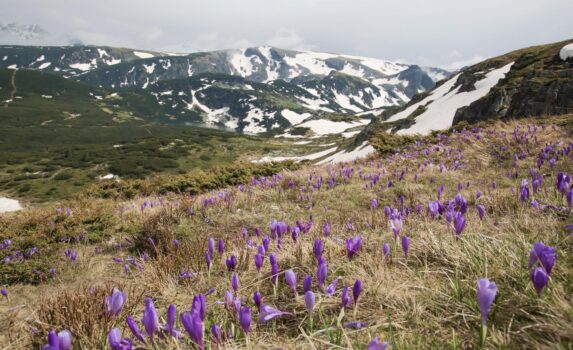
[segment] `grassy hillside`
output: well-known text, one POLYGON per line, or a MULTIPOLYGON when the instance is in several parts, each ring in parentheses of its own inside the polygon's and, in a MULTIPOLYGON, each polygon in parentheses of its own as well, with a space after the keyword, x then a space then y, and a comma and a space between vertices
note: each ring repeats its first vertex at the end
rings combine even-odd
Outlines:
POLYGON ((146 101, 153 96, 138 92, 126 92, 118 97, 103 89, 94 88, 53 75, 33 71, 0 69, 0 101, 8 100, 13 91, 12 78, 16 85, 15 99, 0 106, 0 193, 30 201, 43 201, 66 198, 99 181, 97 177, 111 173, 124 178, 143 178, 152 174, 167 173, 175 174, 230 165, 239 162, 248 162, 268 152, 292 147, 283 143, 216 130, 184 125, 159 124, 155 115, 145 113, 146 101))
MULTIPOLYGON (((386 157, 332 166, 308 167, 250 179, 248 173, 231 175, 243 184, 202 194, 176 193, 182 188, 203 182, 201 177, 179 177, 172 187, 150 182, 126 181, 132 193, 131 200, 101 198, 123 190, 119 188, 95 188, 76 199, 0 217, 0 237, 11 240, 0 252, 0 258, 10 260, 0 266, 0 282, 9 297, 0 300, 0 343, 19 348, 37 348, 45 343, 48 330, 70 330, 74 349, 106 349, 108 332, 114 327, 141 348, 182 349, 197 348, 185 330, 178 313, 194 309, 193 319, 208 348, 217 348, 211 326, 220 326, 222 348, 343 348, 364 349, 375 337, 388 342, 391 349, 570 349, 573 345, 573 240, 565 226, 573 222, 568 198, 573 198, 570 179, 558 174, 573 175, 571 115, 537 120, 506 121, 419 140, 386 157), (130 314, 143 332, 142 318, 147 297, 154 303, 161 324, 166 323, 168 305, 177 307, 175 327, 185 335, 178 340, 169 336, 145 336, 145 342, 135 339, 125 321, 130 314), (487 336, 481 344, 482 318, 476 295, 476 283, 483 277, 497 284, 497 292, 486 315, 487 336), (534 259, 528 267, 532 247, 537 240, 556 249, 556 261, 552 269, 534 259), (286 313, 265 322, 252 299, 256 290, 262 295, 262 303, 286 313), (128 297, 122 309, 107 312, 105 301, 115 287, 128 297), (224 241, 224 251, 220 256, 215 245, 209 269, 205 259, 209 237, 224 241), (533 270, 537 275, 551 272, 546 284, 538 295, 530 279, 533 270), (341 309, 345 286, 351 300, 357 279, 363 284, 357 303, 350 301, 341 309), (302 286, 303 276, 311 276, 314 305, 302 286), (285 232, 281 234, 269 232, 273 220, 284 221, 285 232), (284 280, 290 269, 298 276, 293 292, 284 280), (349 253, 347 239, 362 238, 362 245, 349 253), (254 262, 256 253, 266 255, 259 273, 254 262), (250 309, 252 322, 246 328, 246 307, 250 309), (239 282, 234 292, 231 281, 235 272, 239 282), (328 271, 317 273, 322 258, 328 271), (276 259, 276 270, 272 270, 270 259, 276 259), (313 247, 322 240, 322 251, 313 247), (383 245, 388 243, 389 253, 384 254, 383 245), (225 264, 235 256, 236 264, 225 264), (410 242, 405 255, 404 241, 410 242)), ((223 176, 206 172, 205 181, 215 185, 223 176)))

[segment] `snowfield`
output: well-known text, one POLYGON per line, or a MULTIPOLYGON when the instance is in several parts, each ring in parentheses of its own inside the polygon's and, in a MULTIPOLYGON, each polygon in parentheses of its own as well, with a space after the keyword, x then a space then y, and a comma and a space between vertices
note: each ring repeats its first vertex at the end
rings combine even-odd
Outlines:
POLYGON ((281 161, 292 160, 298 161, 305 160, 313 160, 318 159, 327 155, 335 151, 336 151, 337 147, 333 147, 326 150, 315 153, 310 154, 303 156, 269 157, 264 157, 259 160, 252 161, 254 163, 277 162, 281 161))
POLYGON ((560 58, 564 61, 565 61, 570 58, 573 58, 573 43, 571 43, 569 44, 564 46, 560 51, 560 58))
POLYGON ((474 91, 465 92, 459 92, 460 86, 451 91, 459 76, 459 74, 447 81, 432 92, 432 94, 421 101, 396 114, 389 118, 386 122, 390 122, 406 118, 416 110, 420 106, 425 106, 426 110, 415 118, 415 124, 406 129, 399 130, 396 134, 405 135, 419 134, 426 135, 435 130, 443 130, 448 128, 452 125, 455 114, 458 109, 469 105, 475 101, 485 96, 509 71, 514 62, 512 62, 504 66, 493 70, 486 74, 484 78, 476 82, 474 91))
POLYGON ((11 212, 18 211, 22 209, 23 209, 19 202, 19 201, 12 199, 4 197, 0 197, 0 213, 11 212))
POLYGON ((153 54, 144 52, 134 51, 133 50, 133 54, 138 57, 144 59, 149 58, 153 58, 154 56, 153 54))
POLYGON ((311 116, 311 114, 309 113, 304 113, 300 114, 296 112, 292 111, 288 109, 285 109, 281 111, 281 115, 288 120, 291 124, 291 125, 295 125, 300 123, 304 121, 307 118, 311 116))
POLYGON ((371 121, 368 119, 362 119, 357 122, 337 122, 325 119, 321 119, 319 120, 311 120, 298 125, 296 127, 305 127, 309 128, 318 136, 322 136, 332 134, 338 134, 342 133, 351 128, 367 125, 371 121))
POLYGON ((365 157, 376 151, 366 140, 358 147, 356 149, 349 152, 345 151, 341 151, 334 154, 318 162, 317 164, 337 163, 346 162, 352 161, 357 159, 365 157))
POLYGON ((90 63, 77 63, 73 64, 70 64, 69 66, 74 69, 76 69, 82 71, 87 71, 91 70, 92 66, 90 63))

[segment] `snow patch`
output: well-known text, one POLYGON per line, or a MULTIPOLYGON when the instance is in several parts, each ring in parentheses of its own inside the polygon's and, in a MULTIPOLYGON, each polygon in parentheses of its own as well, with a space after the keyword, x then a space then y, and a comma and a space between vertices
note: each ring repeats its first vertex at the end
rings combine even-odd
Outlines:
POLYGON ((50 66, 51 64, 51 62, 47 62, 43 63, 37 68, 41 70, 46 68, 50 66))
POLYGON ((375 149, 365 141, 359 147, 354 150, 348 152, 346 151, 337 152, 337 153, 326 158, 317 163, 318 164, 336 163, 353 161, 353 160, 366 157, 370 154, 375 152, 375 149))
POLYGON ((70 64, 69 67, 82 71, 87 71, 91 70, 92 66, 90 63, 73 63, 75 64, 70 64))
POLYGON ((351 128, 363 126, 369 123, 371 121, 368 119, 362 119, 357 122, 337 122, 325 119, 321 119, 317 120, 311 120, 296 126, 310 128, 316 135, 321 136, 331 134, 338 134, 343 132, 351 128))
POLYGON ((148 74, 152 74, 154 71, 156 65, 157 64, 153 63, 149 65, 142 64, 144 65, 143 66, 145 70, 148 74))
POLYGON ((11 212, 18 211, 22 209, 22 207, 19 201, 12 199, 4 197, 0 197, 0 213, 11 212))
POLYGON ((560 58, 564 61, 565 61, 570 58, 573 58, 573 43, 571 43, 561 48, 560 53, 560 58))
POLYGON ((99 179, 102 180, 110 180, 116 178, 118 178, 118 176, 110 173, 111 174, 102 175, 104 176, 99 176, 99 179))
POLYGON ((249 111, 244 119, 246 125, 243 130, 244 132, 252 134, 264 133, 266 132, 266 128, 257 124, 265 118, 265 114, 260 108, 254 108, 249 111))
POLYGON ((337 147, 333 147, 326 150, 315 153, 302 156, 290 156, 276 157, 272 157, 266 156, 257 161, 253 161, 253 163, 278 162, 280 161, 293 160, 297 161, 306 160, 313 160, 318 159, 327 155, 335 151, 336 151, 337 147))
POLYGON ((150 53, 137 51, 133 51, 133 54, 138 57, 143 59, 152 58, 154 57, 154 55, 150 53))
POLYGON ((311 114, 309 113, 304 113, 300 114, 296 112, 292 111, 288 109, 285 109, 281 111, 281 115, 289 121, 291 125, 295 125, 300 123, 304 121, 307 118, 311 116, 311 114))
POLYGON ((230 62, 232 66, 242 77, 249 76, 253 73, 253 66, 250 57, 245 56, 246 50, 240 50, 242 51, 236 54, 231 57, 230 62))

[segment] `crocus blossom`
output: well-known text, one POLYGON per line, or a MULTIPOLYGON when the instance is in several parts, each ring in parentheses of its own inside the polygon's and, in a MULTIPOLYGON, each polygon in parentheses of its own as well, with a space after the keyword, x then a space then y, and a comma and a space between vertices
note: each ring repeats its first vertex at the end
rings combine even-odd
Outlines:
POLYGON ((245 335, 248 335, 250 329, 251 321, 251 311, 249 307, 245 306, 240 310, 239 315, 239 321, 245 335))
POLYGON ((487 322, 487 316, 490 311, 491 306, 494 300, 497 293, 497 287, 495 283, 490 281, 486 278, 478 279, 477 286, 477 299, 480 311, 482 318, 482 324, 485 326, 487 322))
POLYGON ((265 323, 273 319, 273 318, 280 317, 284 315, 289 315, 289 313, 287 312, 283 312, 269 305, 265 304, 261 306, 261 309, 259 313, 259 322, 264 323, 265 323))
POLYGON ((198 346, 200 350, 204 350, 204 343, 203 339, 204 327, 203 321, 198 314, 191 312, 185 312, 180 315, 180 319, 183 326, 189 335, 192 341, 198 346))
POLYGON ((147 334, 150 338, 152 343, 154 342, 154 333, 158 330, 159 326, 158 321, 158 316, 154 305, 152 299, 148 297, 145 301, 145 307, 142 320, 143 325, 145 330, 147 334))
POLYGON ((114 288, 112 294, 105 299, 107 313, 111 316, 116 316, 120 314, 122 310, 124 304, 127 298, 124 292, 114 288))
POLYGON ((549 280, 549 276, 546 272, 542 267, 537 267, 531 271, 531 280, 533 284, 536 291, 538 297, 541 298, 541 293, 543 289, 547 285, 549 280))
POLYGON ((410 242, 409 238, 405 235, 403 237, 402 235, 401 246, 402 244, 402 249, 404 253, 405 258, 409 257, 408 256, 408 254, 410 243, 410 242))
POLYGON ((346 247, 348 259, 351 260, 360 249, 362 245, 362 238, 361 236, 357 236, 355 237, 350 239, 346 239, 346 247))
POLYGON ((380 340, 380 337, 377 337, 373 339, 372 340, 368 345, 368 350, 386 350, 388 346, 388 342, 380 340))
POLYGON ((295 295, 297 294, 297 276, 295 272, 291 269, 285 271, 285 281, 287 286, 292 290, 295 295))

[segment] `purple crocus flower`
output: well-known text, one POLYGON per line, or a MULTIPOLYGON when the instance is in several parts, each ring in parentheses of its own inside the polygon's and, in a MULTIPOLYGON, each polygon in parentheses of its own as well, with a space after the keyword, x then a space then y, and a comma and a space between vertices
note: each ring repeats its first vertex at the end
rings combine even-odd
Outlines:
POLYGON ((262 256, 258 253, 254 256, 255 265, 258 272, 259 272, 262 266, 264 261, 262 256))
POLYGON ((323 233, 325 237, 328 237, 330 234, 330 225, 328 222, 324 224, 323 233))
POLYGON ((314 241, 313 251, 314 255, 317 260, 321 257, 322 257, 323 251, 323 241, 320 239, 318 239, 314 241))
POLYGON ((256 305, 258 310, 260 311, 262 299, 262 296, 260 292, 259 291, 255 291, 253 294, 253 300, 255 304, 256 305))
POLYGON ((159 328, 158 322, 158 318, 156 310, 153 303, 152 299, 148 297, 145 301, 145 307, 142 320, 143 325, 145 330, 147 334, 150 338, 152 343, 154 342, 154 334, 159 328))
POLYGON ((232 255, 226 258, 226 264, 228 271, 232 271, 236 268, 237 262, 236 256, 234 255, 232 255))
POLYGON ((555 248, 545 245, 541 242, 536 242, 531 250, 528 265, 528 269, 531 269, 537 262, 543 268, 548 275, 550 275, 556 260, 556 252, 555 248))
POLYGON ((405 235, 402 237, 401 243, 405 258, 409 257, 408 256, 408 254, 410 242, 409 238, 405 235))
POLYGON ((206 252, 205 253, 205 260, 208 270, 210 270, 212 265, 212 256, 208 251, 206 252))
POLYGON ((198 314, 191 312, 185 312, 180 315, 180 319, 182 324, 184 328, 187 332, 194 343, 198 346, 200 350, 204 349, 203 335, 204 331, 203 328, 204 326, 203 321, 198 314))
POLYGON ((456 209, 462 213, 463 214, 465 214, 467 211, 467 201, 463 195, 460 194, 462 193, 458 193, 455 197, 455 201, 456 209))
POLYGON ((350 301, 348 287, 344 287, 342 290, 341 295, 341 306, 342 308, 346 308, 348 305, 350 301))
POLYGON ((477 299, 480 311, 482 318, 482 323, 485 327, 487 320, 487 316, 489 312, 494 300, 497 293, 497 287, 495 283, 488 280, 488 279, 484 278, 478 280, 477 287, 477 299))
POLYGON ((105 302, 108 315, 112 316, 116 316, 120 314, 122 310, 124 304, 127 298, 124 292, 114 288, 111 296, 106 297, 105 302))
POLYGON ((206 302, 205 295, 201 294, 198 294, 194 296, 191 309, 191 312, 199 315, 199 316, 203 321, 205 319, 206 309, 206 302))
POLYGON ((401 215, 396 211, 392 214, 390 221, 391 228, 393 232, 395 239, 396 240, 400 233, 402 229, 403 225, 403 223, 401 215))
POLYGON ((212 259, 214 255, 215 251, 215 241, 213 237, 209 237, 208 242, 208 252, 211 258, 212 259))
POLYGON ((259 322, 264 323, 268 322, 269 321, 274 318, 283 316, 284 315, 290 315, 290 313, 284 312, 281 311, 269 305, 265 304, 261 306, 261 309, 259 315, 259 322))
POLYGON ((276 286, 278 281, 278 275, 279 269, 278 264, 271 264, 271 281, 274 286, 276 286))
POLYGON ((360 249, 362 245, 362 238, 361 236, 357 236, 355 237, 350 239, 346 239, 346 243, 347 255, 349 259, 351 261, 354 256, 360 249))
POLYGON ((251 312, 250 307, 246 306, 242 308, 241 309, 239 313, 239 322, 246 336, 248 335, 251 323, 251 312))
POLYGON ((478 204, 477 207, 477 209, 480 220, 484 220, 483 219, 485 215, 485 206, 481 204, 478 204))
POLYGON ((368 345, 368 350, 386 350, 388 346, 388 342, 380 340, 380 337, 375 337, 368 345))
POLYGON ((111 349, 112 350, 131 350, 132 348, 132 343, 130 339, 128 338, 122 339, 122 336, 120 330, 116 328, 112 328, 108 334, 108 343, 111 349))
POLYGON ((390 255, 390 253, 391 249, 389 244, 387 243, 385 243, 382 248, 384 257, 387 260, 390 255))
POLYGON ((297 276, 295 272, 291 269, 290 269, 285 272, 285 281, 287 285, 295 294, 296 296, 297 292, 296 290, 297 288, 297 276))
POLYGON ((311 318, 312 318, 312 313, 314 309, 316 301, 316 297, 314 293, 311 291, 307 291, 305 294, 305 302, 306 308, 311 318))
POLYGON ((325 291, 325 294, 330 297, 331 296, 335 293, 338 282, 339 279, 337 277, 332 283, 328 285, 325 291))
POLYGON ((372 199, 370 203, 371 210, 372 209, 376 209, 378 206, 378 200, 376 199, 372 199))
POLYGON ((6 289, 5 288, 1 288, 0 291, 0 293, 3 297, 8 298, 8 293, 6 289))
POLYGON ((219 255, 221 255, 222 256, 225 250, 225 244, 223 239, 219 239, 218 244, 218 251, 219 255))
POLYGON ((166 322, 162 327, 163 331, 167 334, 177 339, 179 339, 183 338, 183 334, 178 330, 175 327, 176 320, 177 316, 176 309, 175 305, 171 304, 170 304, 168 308, 167 316, 166 318, 166 322))
POLYGON ((139 327, 136 322, 132 317, 131 315, 127 315, 126 320, 127 324, 131 331, 134 336, 141 341, 144 342, 144 337, 139 327))
POLYGON ((312 286, 312 276, 308 275, 306 275, 303 279, 303 283, 302 281, 303 287, 303 293, 305 293, 309 290, 311 290, 312 286))
POLYGON ((267 252, 269 251, 270 239, 268 236, 264 236, 262 242, 264 249, 265 247, 265 252, 267 252))
POLYGON ((529 198, 529 194, 530 194, 529 190, 528 181, 525 179, 524 178, 521 182, 520 187, 520 198, 521 202, 525 203, 529 198))
POLYGON ((67 330, 64 330, 56 334, 53 330, 48 333, 48 344, 43 347, 43 349, 50 350, 70 350, 72 341, 72 336, 71 332, 67 330))
POLYGON ((456 237, 456 240, 458 240, 461 234, 465 227, 466 223, 466 222, 465 218, 462 212, 456 212, 454 216, 454 225, 456 237))
POLYGON ((359 321, 353 321, 351 322, 345 322, 343 325, 344 328, 361 329, 367 326, 367 324, 363 322, 359 321))
POLYGON ((67 350, 71 349, 72 339, 72 335, 70 331, 68 330, 64 330, 58 333, 58 340, 59 350, 67 350))
POLYGON ((300 228, 298 226, 294 226, 292 230, 292 238, 294 242, 297 242, 298 237, 300 232, 300 228))
POLYGON ((213 324, 211 327, 211 334, 216 344, 220 345, 222 342, 222 336, 220 327, 216 324, 213 324))
POLYGON ((541 299, 541 293, 544 287, 547 285, 549 280, 549 276, 546 272, 542 267, 537 267, 531 271, 531 280, 537 293, 539 299, 540 297, 541 299))
POLYGON ((257 253, 261 255, 263 257, 267 256, 266 255, 266 247, 265 249, 264 245, 259 245, 257 248, 257 253))
POLYGON ((239 280, 238 275, 236 272, 232 274, 231 281, 231 285, 236 294, 237 290, 238 292, 239 286, 239 280))
POLYGON ((439 209, 439 202, 437 201, 431 201, 428 205, 428 210, 430 214, 432 219, 435 219, 438 213, 439 209))
POLYGON ((362 283, 360 280, 356 280, 353 286, 353 291, 352 289, 353 295, 354 304, 357 305, 358 300, 360 295, 362 291, 362 283))
POLYGON ((277 259, 274 253, 271 253, 269 256, 269 260, 271 265, 277 265, 277 259))
POLYGON ((326 260, 323 258, 321 258, 318 265, 317 270, 316 276, 319 287, 322 289, 325 283, 327 277, 328 271, 326 260))

